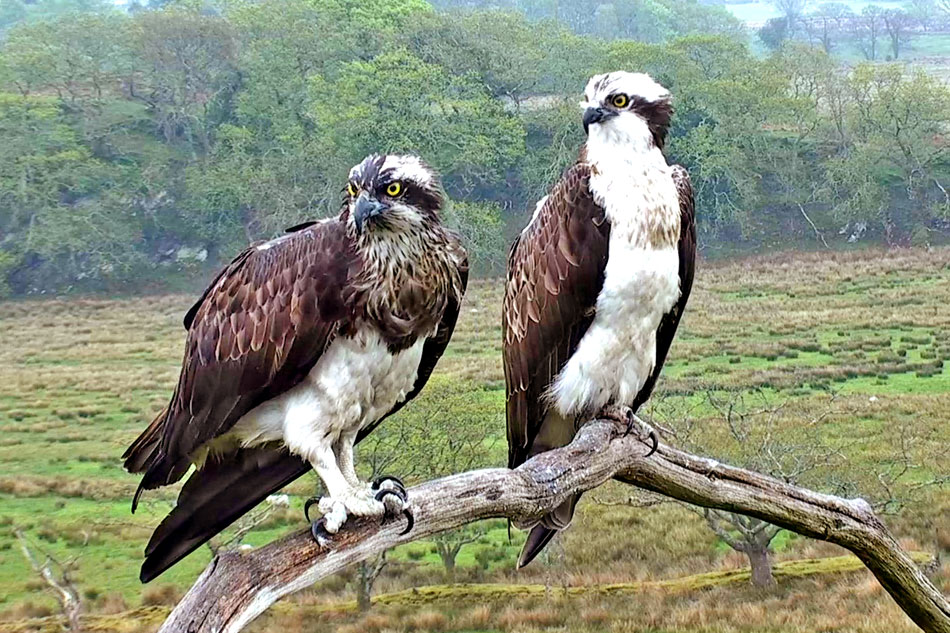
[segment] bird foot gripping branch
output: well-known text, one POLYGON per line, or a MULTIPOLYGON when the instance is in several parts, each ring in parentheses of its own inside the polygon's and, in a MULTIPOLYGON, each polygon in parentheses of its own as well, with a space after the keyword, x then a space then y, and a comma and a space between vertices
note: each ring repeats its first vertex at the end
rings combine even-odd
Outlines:
POLYGON ((644 457, 649 457, 655 453, 659 445, 658 437, 654 429, 644 421, 638 418, 630 407, 618 406, 607 406, 601 412, 599 418, 614 422, 619 428, 618 432, 621 437, 625 437, 629 435, 634 435, 641 441, 650 446, 649 451, 644 457))
MULTIPOLYGON (((329 497, 311 497, 304 503, 304 512, 306 520, 311 523, 311 537, 322 547, 328 546, 333 537, 347 520, 347 509, 345 503, 329 497), (310 519, 310 509, 317 504, 323 516, 316 520, 310 519)), ((374 480, 370 486, 369 496, 383 507, 382 520, 383 524, 400 516, 405 517, 407 523, 400 535, 409 534, 415 523, 406 487, 401 480, 392 476, 384 476, 374 480)))

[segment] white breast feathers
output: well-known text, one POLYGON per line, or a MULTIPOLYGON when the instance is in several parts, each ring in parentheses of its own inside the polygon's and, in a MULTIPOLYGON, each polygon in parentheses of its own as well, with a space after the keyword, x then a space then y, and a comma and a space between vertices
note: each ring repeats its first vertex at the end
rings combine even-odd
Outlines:
POLYGON ((245 446, 274 441, 283 441, 291 451, 310 461, 315 449, 337 440, 341 434, 352 433, 377 421, 398 403, 404 400, 415 384, 425 339, 421 338, 411 348, 392 354, 375 328, 365 326, 354 338, 337 338, 303 381, 283 394, 258 406, 240 419, 231 434, 245 446))
POLYGON ((623 162, 623 169, 597 168, 591 179, 591 188, 596 200, 604 207, 611 226, 608 261, 606 265, 604 286, 598 296, 594 321, 551 388, 550 395, 556 408, 565 416, 594 415, 607 404, 631 405, 654 369, 656 357, 656 331, 664 316, 672 309, 680 295, 678 241, 680 218, 678 195, 667 164, 658 150, 658 161, 623 162))

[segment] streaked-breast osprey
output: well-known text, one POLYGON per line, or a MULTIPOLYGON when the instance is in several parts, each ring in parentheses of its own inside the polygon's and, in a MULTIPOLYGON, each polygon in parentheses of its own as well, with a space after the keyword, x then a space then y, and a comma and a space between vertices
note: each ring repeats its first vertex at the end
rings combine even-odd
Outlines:
POLYGON ((179 381, 169 404, 124 454, 128 471, 144 474, 133 502, 133 512, 142 491, 179 481, 193 464, 197 467, 182 489, 176 506, 155 531, 146 548, 140 578, 147 583, 263 500, 313 467, 328 491, 319 504, 325 517, 313 527, 315 535, 336 532, 348 515, 369 516, 385 514, 384 495, 393 494, 404 509, 408 504, 403 487, 393 479, 379 490, 356 477, 353 446, 422 389, 451 337, 467 282, 468 260, 457 236, 442 225, 438 215, 444 199, 436 175, 417 156, 373 156, 351 169, 340 216, 295 227, 286 235, 245 250, 224 269, 185 316, 187 343, 179 381))
MULTIPOLYGON (((534 215, 511 249, 503 312, 509 466, 515 468, 533 455, 570 443, 578 425, 600 414, 627 418, 649 398, 672 341, 692 285, 696 245, 693 193, 686 169, 668 164, 662 152, 672 113, 670 92, 643 73, 614 72, 592 77, 585 90, 583 122, 588 137, 579 158, 535 209, 534 215)), ((557 532, 569 524, 577 501, 575 497, 533 526, 517 565, 527 565, 557 532)))

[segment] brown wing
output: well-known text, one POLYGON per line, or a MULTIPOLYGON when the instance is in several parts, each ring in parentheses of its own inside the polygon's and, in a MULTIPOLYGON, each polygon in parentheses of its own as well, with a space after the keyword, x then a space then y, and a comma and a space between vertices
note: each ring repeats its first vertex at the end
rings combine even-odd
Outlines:
POLYGON ((208 441, 228 431, 240 417, 259 404, 293 387, 310 371, 341 325, 349 318, 345 294, 348 280, 360 270, 361 262, 342 222, 330 220, 278 239, 264 247, 252 247, 237 257, 215 281, 185 319, 189 329, 180 379, 165 413, 126 451, 128 469, 144 473, 140 491, 177 481, 188 470, 193 453, 208 441))
POLYGON ((536 216, 511 248, 503 312, 504 344, 503 350, 507 395, 507 425, 509 448, 509 467, 516 467, 526 459, 545 414, 544 396, 550 385, 574 351, 593 319, 597 296, 602 288, 608 252, 610 227, 603 210, 594 200, 589 188, 590 166, 579 162, 568 170, 552 190, 536 216))
POLYGON ((650 397, 665 361, 690 294, 693 282, 697 241, 696 235, 694 195, 689 175, 686 169, 679 165, 672 165, 672 175, 679 195, 681 218, 680 236, 678 243, 679 263, 680 297, 669 313, 664 316, 658 328, 656 338, 656 362, 653 372, 639 393, 632 407, 635 411, 650 397))
MULTIPOLYGON (((310 464, 280 447, 261 446, 237 451, 226 459, 209 461, 203 468, 194 472, 182 489, 175 507, 154 532, 146 548, 146 557, 140 573, 141 581, 147 582, 153 579, 217 534, 265 499, 310 470, 310 464)), ((452 336, 459 313, 461 300, 467 286, 468 262, 464 250, 457 244, 457 258, 461 283, 458 296, 452 294, 436 333, 425 342, 415 384, 410 393, 377 423, 360 431, 357 442, 369 434, 382 420, 392 415, 418 394, 425 385, 452 336)))

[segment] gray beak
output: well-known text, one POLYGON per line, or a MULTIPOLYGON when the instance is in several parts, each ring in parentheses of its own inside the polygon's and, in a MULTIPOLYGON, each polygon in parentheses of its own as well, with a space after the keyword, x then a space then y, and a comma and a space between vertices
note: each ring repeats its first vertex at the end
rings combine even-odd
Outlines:
POLYGON ((353 209, 355 225, 358 233, 362 234, 365 223, 373 218, 378 216, 388 208, 386 205, 371 197, 364 191, 360 195, 356 201, 353 209))
POLYGON ((589 125, 596 123, 600 123, 616 115, 617 113, 613 111, 607 110, 601 107, 588 107, 585 111, 583 117, 583 123, 585 134, 589 134, 589 125))

